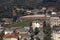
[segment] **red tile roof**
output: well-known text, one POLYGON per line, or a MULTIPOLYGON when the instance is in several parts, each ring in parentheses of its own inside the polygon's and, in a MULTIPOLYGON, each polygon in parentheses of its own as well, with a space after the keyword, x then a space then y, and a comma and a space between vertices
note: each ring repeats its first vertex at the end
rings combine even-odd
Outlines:
POLYGON ((3 37, 4 38, 17 38, 18 40, 18 36, 13 34, 8 34, 3 37))

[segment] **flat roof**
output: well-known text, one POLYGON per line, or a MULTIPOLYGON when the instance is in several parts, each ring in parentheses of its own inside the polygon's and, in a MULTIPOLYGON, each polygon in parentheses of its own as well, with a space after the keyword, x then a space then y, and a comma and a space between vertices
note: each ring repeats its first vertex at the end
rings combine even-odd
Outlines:
MULTIPOLYGON (((26 16, 22 16, 21 18, 24 19, 44 19, 44 17, 45 19, 45 15, 30 15, 26 16)), ((47 15, 46 17, 49 18, 50 18, 50 15, 47 15)))

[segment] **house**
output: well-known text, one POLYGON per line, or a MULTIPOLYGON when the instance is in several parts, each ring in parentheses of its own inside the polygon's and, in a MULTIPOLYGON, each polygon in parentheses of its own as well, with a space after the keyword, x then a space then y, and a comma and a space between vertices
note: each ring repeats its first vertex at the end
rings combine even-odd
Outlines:
POLYGON ((56 16, 53 17, 53 15, 50 19, 50 23, 51 27, 56 26, 54 25, 59 26, 60 24, 60 18, 56 16))
POLYGON ((4 27, 0 27, 0 33, 4 31, 4 27))
POLYGON ((57 9, 53 6, 49 7, 48 8, 49 11, 53 11, 57 9))
POLYGON ((18 36, 13 34, 8 34, 3 36, 3 40, 18 40, 18 36))
POLYGON ((34 21, 33 23, 32 21, 32 25, 33 31, 36 27, 39 28, 40 28, 40 22, 38 22, 34 21))
POLYGON ((3 21, 5 21, 4 24, 12 24, 13 19, 11 18, 2 18, 3 21))
POLYGON ((60 11, 58 11, 57 14, 58 17, 60 17, 60 11))
MULTIPOLYGON (((45 19, 45 15, 43 14, 41 15, 32 15, 22 16, 21 19, 28 20, 34 20, 38 19, 43 20, 45 19)), ((46 17, 48 20, 50 17, 50 15, 47 14, 46 17)))
POLYGON ((28 14, 32 13, 32 11, 30 10, 26 10, 27 15, 28 14))
POLYGON ((13 30, 9 30, 7 27, 4 31, 5 36, 7 34, 12 34, 13 32, 13 30))
POLYGON ((35 16, 39 11, 40 13, 40 10, 38 9, 33 9, 32 12, 35 16))
POLYGON ((60 26, 56 26, 55 28, 54 26, 52 33, 52 38, 51 36, 52 40, 60 40, 60 26))
POLYGON ((30 40, 30 35, 29 31, 28 33, 29 29, 26 29, 23 27, 19 28, 16 28, 16 33, 20 33, 18 34, 19 38, 19 39, 23 40, 27 39, 25 40, 30 40))

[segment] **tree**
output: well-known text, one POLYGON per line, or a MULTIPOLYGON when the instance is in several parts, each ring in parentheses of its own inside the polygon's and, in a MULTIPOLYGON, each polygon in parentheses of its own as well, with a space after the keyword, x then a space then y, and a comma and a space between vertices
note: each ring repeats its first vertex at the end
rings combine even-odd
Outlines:
POLYGON ((51 31, 52 33, 51 28, 49 22, 47 25, 46 22, 44 22, 43 25, 43 31, 45 35, 44 38, 44 40, 51 40, 51 31))
POLYGON ((13 22, 16 22, 17 18, 17 16, 13 16, 13 22))
MULTIPOLYGON (((34 35, 37 35, 39 32, 39 28, 36 27, 34 31, 33 30, 32 26, 31 28, 32 24, 32 21, 30 24, 30 30, 29 30, 31 38, 30 40, 34 40, 34 35)), ((38 38, 37 38, 38 40, 40 39, 38 38)))
POLYGON ((0 32, 0 40, 3 40, 3 38, 2 38, 4 35, 3 31, 1 34, 0 32))
POLYGON ((39 28, 36 27, 34 33, 36 36, 39 32, 39 28))
POLYGON ((30 24, 30 31, 29 29, 31 39, 29 40, 34 40, 34 34, 32 26, 31 28, 32 25, 32 21, 30 24))
POLYGON ((36 37, 36 40, 40 40, 40 38, 36 37))
POLYGON ((47 11, 49 12, 47 13, 51 15, 52 12, 51 11, 47 11))
POLYGON ((44 20, 43 25, 43 32, 46 33, 46 22, 44 20))

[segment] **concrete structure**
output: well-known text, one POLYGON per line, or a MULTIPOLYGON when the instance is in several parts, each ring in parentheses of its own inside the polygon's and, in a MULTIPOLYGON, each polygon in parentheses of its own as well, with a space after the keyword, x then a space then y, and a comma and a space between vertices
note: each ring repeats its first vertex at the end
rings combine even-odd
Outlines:
POLYGON ((10 29, 10 31, 8 28, 5 30, 4 31, 5 36, 7 34, 12 34, 13 32, 14 31, 10 29))
POLYGON ((52 40, 60 40, 60 25, 58 28, 58 26, 54 28, 52 32, 52 40))
POLYGON ((60 24, 60 18, 58 17, 51 17, 50 20, 51 24, 50 22, 51 26, 51 27, 56 26, 54 25, 59 26, 60 24))
POLYGON ((48 7, 49 12, 50 11, 52 11, 56 10, 56 7, 52 6, 50 7, 48 7))
POLYGON ((17 32, 20 40, 26 40, 24 39, 29 40, 30 40, 30 33, 28 32, 29 30, 22 27, 21 28, 17 28, 16 30, 16 34, 17 32))
MULTIPOLYGON (((45 14, 41 14, 43 15, 34 15, 22 16, 21 19, 26 20, 37 20, 35 19, 44 20, 45 18, 45 14)), ((46 19, 49 19, 50 17, 50 15, 46 15, 46 19)))
POLYGON ((50 13, 53 15, 57 15, 57 13, 55 12, 50 13))
MULTIPOLYGON (((35 25, 37 27, 35 24, 36 24, 36 21, 41 28, 43 27, 43 22, 45 19, 45 14, 41 14, 43 15, 34 15, 22 16, 21 19, 26 20, 32 20, 32 25, 33 29, 35 29, 35 25), (38 20, 38 21, 37 22, 37 20, 38 20)), ((46 16, 47 22, 50 18, 50 15, 47 14, 46 16)))
POLYGON ((42 28, 43 26, 43 22, 37 21, 38 22, 34 21, 33 20, 32 25, 33 30, 37 27, 38 28, 42 28))
POLYGON ((52 40, 60 40, 60 32, 58 33, 53 33, 53 35, 52 40))
POLYGON ((12 24, 13 23, 13 19, 11 18, 4 18, 1 20, 5 21, 4 24, 12 24))

